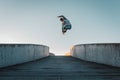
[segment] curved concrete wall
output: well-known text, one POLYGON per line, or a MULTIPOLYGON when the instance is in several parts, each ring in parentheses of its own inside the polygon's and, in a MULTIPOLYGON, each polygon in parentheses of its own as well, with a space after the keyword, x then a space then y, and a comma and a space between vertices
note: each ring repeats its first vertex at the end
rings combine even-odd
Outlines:
POLYGON ((38 59, 45 57, 49 55, 49 47, 42 45, 28 44, 0 44, 0 68, 3 67, 4 67, 8 66, 22 63, 38 59))
POLYGON ((109 44, 105 43, 107 44, 86 44, 76 45, 72 48, 74 49, 71 49, 71 55, 74 57, 79 58, 83 60, 90 61, 94 62, 99 63, 110 65, 120 67, 120 43, 113 43, 109 44))

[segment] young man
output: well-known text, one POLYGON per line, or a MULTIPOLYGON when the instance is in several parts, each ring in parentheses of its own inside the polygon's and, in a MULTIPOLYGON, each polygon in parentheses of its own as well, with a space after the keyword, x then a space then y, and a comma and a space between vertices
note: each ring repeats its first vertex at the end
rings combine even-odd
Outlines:
POLYGON ((70 21, 65 17, 62 15, 57 17, 61 19, 60 20, 62 23, 62 32, 63 34, 67 32, 67 30, 70 30, 72 26, 71 25, 70 21))

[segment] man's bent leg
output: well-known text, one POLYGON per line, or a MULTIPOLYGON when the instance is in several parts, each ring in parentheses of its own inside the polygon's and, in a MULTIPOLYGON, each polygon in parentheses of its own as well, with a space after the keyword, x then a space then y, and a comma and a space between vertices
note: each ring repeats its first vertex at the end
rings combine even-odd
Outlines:
POLYGON ((67 29, 63 29, 62 33, 64 33, 62 34, 66 33, 67 29))
POLYGON ((71 25, 66 25, 65 28, 69 30, 71 29, 71 25))

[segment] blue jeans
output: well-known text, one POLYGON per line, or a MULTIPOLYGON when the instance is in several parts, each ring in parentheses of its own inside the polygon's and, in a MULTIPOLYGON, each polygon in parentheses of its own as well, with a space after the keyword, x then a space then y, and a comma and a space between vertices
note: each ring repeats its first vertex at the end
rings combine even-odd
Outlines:
POLYGON ((71 25, 66 25, 61 28, 69 30, 71 29, 71 25))

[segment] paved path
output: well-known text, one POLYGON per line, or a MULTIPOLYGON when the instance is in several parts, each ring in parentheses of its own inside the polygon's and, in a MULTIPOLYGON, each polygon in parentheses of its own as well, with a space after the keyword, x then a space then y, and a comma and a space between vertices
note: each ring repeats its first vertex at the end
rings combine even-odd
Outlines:
POLYGON ((108 66, 98 64, 94 63, 93 63, 82 61, 78 59, 70 57, 56 56, 54 57, 49 57, 39 60, 36 61, 23 64, 10 67, 3 69, 0 70, 0 80, 120 80, 120 68, 116 68, 108 66))

